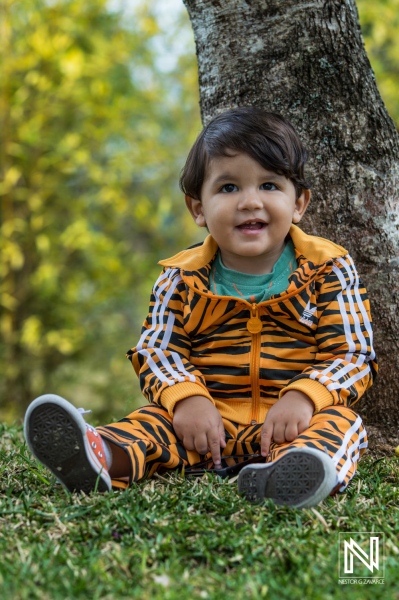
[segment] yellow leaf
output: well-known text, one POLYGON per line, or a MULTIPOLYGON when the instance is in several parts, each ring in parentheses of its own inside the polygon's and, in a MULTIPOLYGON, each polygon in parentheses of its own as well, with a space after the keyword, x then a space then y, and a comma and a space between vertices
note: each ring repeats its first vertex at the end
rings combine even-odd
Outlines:
POLYGON ((65 75, 72 79, 78 79, 81 75, 85 65, 85 61, 83 53, 76 48, 72 48, 61 61, 61 68, 65 75))
POLYGON ((4 292, 4 293, 1 294, 1 305, 5 308, 11 311, 15 310, 18 304, 17 300, 10 294, 4 292))
POLYGON ((4 222, 1 228, 1 232, 6 238, 10 238, 15 232, 22 232, 25 230, 27 225, 25 221, 19 218, 13 218, 15 219, 10 219, 4 222))
POLYGON ((17 167, 13 166, 6 170, 3 182, 0 185, 0 195, 8 193, 17 183, 21 175, 20 171, 17 167))
POLYGON ((22 345, 31 350, 35 350, 34 354, 42 345, 41 339, 42 333, 42 327, 40 319, 36 316, 32 316, 27 318, 23 324, 22 328, 21 337, 21 341, 22 345))
POLYGON ((24 256, 20 247, 18 244, 12 242, 8 242, 4 247, 2 252, 3 256, 3 261, 8 262, 12 270, 19 270, 23 267, 24 263, 24 256))
POLYGON ((36 237, 36 244, 38 249, 42 254, 47 253, 50 249, 50 241, 47 235, 41 234, 36 237))

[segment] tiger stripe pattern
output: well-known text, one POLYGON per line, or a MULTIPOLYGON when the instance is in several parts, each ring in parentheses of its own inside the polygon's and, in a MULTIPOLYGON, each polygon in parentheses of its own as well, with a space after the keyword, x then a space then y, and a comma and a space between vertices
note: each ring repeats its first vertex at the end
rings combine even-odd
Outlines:
POLYGON ((327 240, 307 235, 294 225, 290 229, 299 265, 290 277, 287 290, 262 303, 252 304, 241 298, 214 295, 209 289, 209 275, 217 247, 210 235, 203 243, 184 251, 161 263, 164 268, 153 289, 149 311, 139 342, 127 353, 139 377, 142 391, 149 403, 166 408, 172 417, 175 402, 193 395, 202 395, 214 403, 224 418, 240 424, 263 423, 269 408, 288 390, 295 389, 306 393, 314 403, 316 412, 328 406, 353 406, 370 386, 377 372, 369 303, 366 290, 360 280, 352 259, 345 249, 327 240), (251 333, 249 320, 261 321, 261 331, 251 333))
MULTIPOLYGON (((174 469, 182 470, 185 466, 197 464, 206 458, 211 458, 210 453, 204 457, 193 451, 187 451, 177 438, 173 428, 172 418, 165 409, 154 405, 150 405, 136 410, 121 421, 97 429, 101 436, 109 442, 123 448, 129 458, 130 466, 130 474, 128 478, 112 479, 113 487, 123 488, 151 476, 156 472, 174 469)), ((293 448, 309 447, 326 452, 333 459, 337 473, 336 485, 332 493, 344 491, 356 472, 357 462, 367 447, 367 435, 361 419, 353 410, 342 406, 335 406, 322 409, 312 417, 309 427, 292 442, 279 445, 273 442, 266 462, 274 461, 293 448)), ((227 446, 221 451, 224 456, 260 453, 261 433, 262 423, 246 426, 223 419, 227 446)))

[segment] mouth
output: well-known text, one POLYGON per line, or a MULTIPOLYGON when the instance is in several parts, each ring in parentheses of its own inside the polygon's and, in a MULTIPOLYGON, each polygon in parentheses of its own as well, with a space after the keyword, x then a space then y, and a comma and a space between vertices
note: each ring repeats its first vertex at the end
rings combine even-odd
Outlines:
POLYGON ((237 226, 238 229, 242 230, 246 230, 253 231, 260 230, 266 227, 267 225, 266 223, 260 220, 249 220, 237 226))

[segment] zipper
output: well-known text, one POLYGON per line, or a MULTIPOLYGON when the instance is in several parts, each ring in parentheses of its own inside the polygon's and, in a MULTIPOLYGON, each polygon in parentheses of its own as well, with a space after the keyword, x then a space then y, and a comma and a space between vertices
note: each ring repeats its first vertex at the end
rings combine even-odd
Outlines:
POLYGON ((259 382, 261 337, 262 323, 259 317, 259 308, 254 302, 251 307, 251 314, 250 318, 247 322, 247 330, 252 334, 252 339, 250 359, 250 377, 252 393, 252 406, 250 424, 253 425, 257 423, 259 416, 260 397, 259 382))

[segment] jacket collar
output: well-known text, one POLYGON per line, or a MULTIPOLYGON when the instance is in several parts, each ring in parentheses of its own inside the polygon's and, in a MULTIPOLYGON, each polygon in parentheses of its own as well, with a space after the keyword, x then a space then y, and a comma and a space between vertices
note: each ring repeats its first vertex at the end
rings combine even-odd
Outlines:
MULTIPOLYGON (((347 250, 341 246, 333 242, 323 238, 307 234, 294 224, 290 229, 289 233, 293 241, 297 256, 316 265, 320 265, 328 261, 348 254, 347 250)), ((212 261, 218 249, 218 245, 211 235, 208 235, 204 242, 182 251, 167 259, 159 261, 162 266, 178 268, 187 271, 196 271, 205 267, 212 261)))

